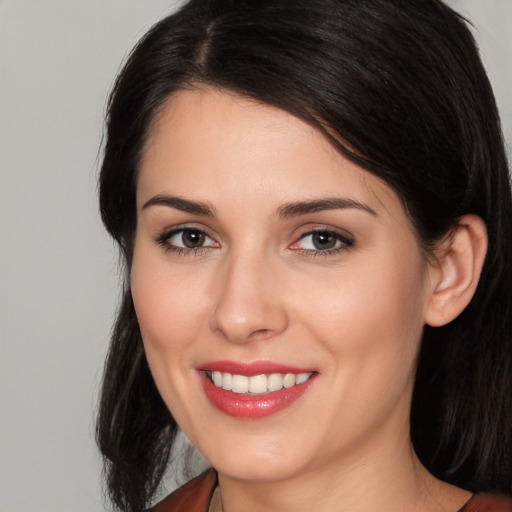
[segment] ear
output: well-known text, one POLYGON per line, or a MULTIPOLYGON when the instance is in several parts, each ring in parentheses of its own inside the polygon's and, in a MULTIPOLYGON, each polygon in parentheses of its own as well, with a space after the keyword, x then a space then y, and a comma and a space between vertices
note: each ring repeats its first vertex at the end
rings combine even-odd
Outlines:
POLYGON ((458 316, 470 302, 478 284, 487 249, 487 233, 485 224, 481 218, 475 215, 465 215, 459 219, 458 223, 445 238, 435 252, 436 260, 429 269, 430 296, 426 305, 424 322, 431 326, 441 326, 447 324, 458 316))

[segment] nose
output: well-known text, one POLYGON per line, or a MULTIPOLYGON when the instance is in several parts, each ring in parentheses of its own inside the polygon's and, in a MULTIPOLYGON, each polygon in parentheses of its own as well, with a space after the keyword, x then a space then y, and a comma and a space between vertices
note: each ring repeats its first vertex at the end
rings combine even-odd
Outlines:
POLYGON ((288 325, 288 316, 277 270, 262 256, 251 256, 239 254, 224 263, 224 268, 216 275, 216 299, 210 321, 210 327, 217 334, 234 343, 246 343, 251 341, 269 339, 284 331, 288 325))

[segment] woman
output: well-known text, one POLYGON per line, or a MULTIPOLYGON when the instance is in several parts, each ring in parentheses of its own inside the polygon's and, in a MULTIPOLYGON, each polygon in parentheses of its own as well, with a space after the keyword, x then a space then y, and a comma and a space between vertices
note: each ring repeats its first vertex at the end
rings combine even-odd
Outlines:
POLYGON ((256 510, 446 511, 511 510, 511 502, 497 494, 510 494, 512 477, 511 334, 511 200, 507 164, 493 94, 464 20, 438 0, 305 0, 297 1, 192 0, 177 13, 159 22, 139 43, 118 78, 109 103, 107 136, 100 180, 100 206, 104 224, 121 248, 126 268, 125 285, 105 371, 97 435, 104 456, 110 497, 120 509, 139 510, 149 506, 165 471, 178 425, 214 468, 162 502, 155 510, 249 511, 256 510))

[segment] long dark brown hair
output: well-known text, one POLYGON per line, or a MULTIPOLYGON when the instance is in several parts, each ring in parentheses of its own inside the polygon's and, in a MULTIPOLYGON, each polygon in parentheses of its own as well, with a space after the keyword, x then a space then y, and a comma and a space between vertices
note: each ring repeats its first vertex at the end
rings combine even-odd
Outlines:
POLYGON ((122 510, 141 510, 150 503, 166 469, 177 426, 158 393, 149 370, 130 293, 129 275, 136 224, 136 178, 149 127, 165 100, 177 90, 205 85, 228 90, 287 110, 320 130, 342 153, 382 179, 397 192, 413 222, 420 243, 427 251, 463 214, 472 213, 484 219, 488 229, 489 249, 478 289, 467 309, 451 323, 441 328, 425 328, 412 406, 411 433, 414 447, 423 464, 437 477, 470 490, 512 492, 512 210, 508 168, 494 96, 466 21, 439 0, 191 0, 176 13, 157 23, 136 46, 116 81, 108 106, 106 139, 99 183, 101 215, 106 228, 120 246, 127 275, 106 364, 97 423, 97 440, 104 458, 109 497, 122 510))

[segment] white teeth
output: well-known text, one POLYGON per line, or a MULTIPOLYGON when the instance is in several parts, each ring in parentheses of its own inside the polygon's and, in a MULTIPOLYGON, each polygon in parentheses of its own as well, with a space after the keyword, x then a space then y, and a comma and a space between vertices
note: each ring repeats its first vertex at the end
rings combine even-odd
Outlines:
POLYGON ((211 374, 211 380, 215 386, 239 394, 263 394, 269 392, 277 391, 283 388, 290 388, 296 385, 305 383, 311 377, 312 373, 307 373, 295 374, 289 373, 285 374, 275 373, 267 375, 263 374, 249 377, 243 375, 233 374, 225 372, 213 371, 211 374))
POLYGON ((221 387, 225 390, 232 390, 232 374, 228 373, 225 373, 221 375, 223 375, 221 387))
POLYGON ((289 373, 285 375, 283 379, 283 385, 285 388, 289 388, 295 385, 296 381, 296 379, 295 374, 291 374, 289 373))
POLYGON ((268 380, 268 391, 271 391, 269 392, 280 390, 283 386, 283 378, 281 374, 273 374, 269 375, 268 380))
POLYGON ((217 387, 221 387, 222 385, 223 380, 223 376, 221 372, 217 371, 214 371, 212 374, 212 378, 213 382, 217 387))
POLYGON ((297 385, 306 382, 309 378, 311 374, 307 373, 301 373, 303 374, 298 374, 296 377, 296 383, 297 385))
POLYGON ((251 376, 249 379, 249 392, 254 393, 263 393, 267 392, 268 386, 268 380, 266 375, 259 375, 255 376, 251 376))
POLYGON ((249 378, 246 376, 240 375, 236 375, 236 374, 232 376, 232 391, 235 393, 247 393, 249 390, 249 378))

